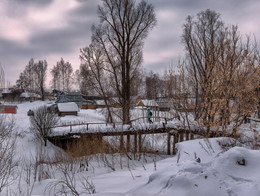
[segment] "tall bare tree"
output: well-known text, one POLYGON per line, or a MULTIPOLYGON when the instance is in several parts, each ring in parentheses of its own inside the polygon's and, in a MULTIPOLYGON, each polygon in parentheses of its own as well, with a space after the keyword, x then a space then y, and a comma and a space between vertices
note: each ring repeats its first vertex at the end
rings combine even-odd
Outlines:
POLYGON ((20 88, 27 91, 31 92, 38 93, 41 95, 41 99, 44 100, 44 91, 46 79, 47 65, 47 61, 45 60, 41 60, 36 63, 35 63, 33 58, 32 58, 27 65, 22 73, 20 73, 19 78, 16 82, 16 85, 20 88))
POLYGON ((138 4, 133 0, 102 0, 102 6, 98 6, 98 13, 100 20, 100 24, 97 26, 93 26, 92 31, 92 44, 97 45, 101 48, 105 56, 105 71, 109 74, 111 81, 111 85, 119 98, 119 101, 122 107, 122 116, 124 125, 130 123, 130 104, 131 82, 136 72, 142 61, 142 48, 144 43, 144 39, 148 36, 149 31, 155 26, 156 20, 153 6, 146 1, 142 0, 138 4))
MULTIPOLYGON (((241 124, 241 120, 243 116, 248 116, 252 112, 255 101, 254 89, 256 82, 256 78, 255 74, 257 65, 259 61, 258 53, 255 43, 251 41, 248 36, 244 42, 236 26, 225 26, 224 22, 220 19, 220 15, 214 11, 210 10, 199 12, 196 19, 190 16, 187 18, 182 37, 187 53, 187 67, 193 84, 196 100, 196 119, 201 120, 206 127, 208 132, 212 126, 219 127, 225 131, 231 120, 237 125, 241 124), (235 118, 230 118, 235 116, 235 118)), ((237 127, 236 125, 233 130, 235 131, 237 127)))
POLYGON ((73 80, 73 69, 71 63, 67 62, 64 61, 62 57, 61 60, 51 69, 52 81, 52 87, 57 90, 66 91, 70 91, 73 80))
POLYGON ((212 101, 213 97, 212 96, 215 90, 216 85, 215 75, 216 77, 216 68, 215 64, 217 61, 220 50, 220 46, 218 42, 218 38, 224 29, 224 23, 220 19, 220 14, 210 10, 206 10, 201 12, 197 14, 197 21, 189 15, 184 26, 183 36, 183 41, 186 49, 189 62, 191 76, 195 85, 194 86, 196 101, 196 119, 203 118, 205 124, 209 124, 212 120, 214 113, 209 112, 213 108, 212 101))
POLYGON ((34 60, 32 57, 30 60, 23 71, 23 72, 20 73, 19 78, 16 82, 16 85, 20 88, 27 91, 32 92, 36 92, 37 90, 36 83, 36 79, 34 66, 35 66, 34 60))

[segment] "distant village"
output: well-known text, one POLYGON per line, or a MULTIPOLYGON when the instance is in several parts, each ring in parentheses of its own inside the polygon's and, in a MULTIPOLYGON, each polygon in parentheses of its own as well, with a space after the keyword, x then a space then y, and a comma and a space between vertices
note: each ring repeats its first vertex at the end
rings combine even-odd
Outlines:
MULTIPOLYGON (((99 96, 89 96, 82 94, 78 92, 64 92, 56 90, 51 91, 53 92, 46 92, 44 96, 46 100, 54 101, 55 103, 50 107, 50 111, 54 111, 61 115, 77 115, 77 111, 80 109, 89 109, 108 108, 106 107, 115 108, 120 108, 119 100, 115 97, 108 97, 104 98, 99 96), (68 106, 70 111, 66 111, 60 110, 60 106, 65 104, 65 102, 68 106), (76 103, 76 107, 72 105, 76 103)), ((131 108, 135 108, 137 107, 145 109, 148 108, 154 111, 169 111, 173 109, 176 109, 181 112, 190 112, 194 111, 195 107, 194 102, 194 98, 187 98, 187 103, 184 107, 179 104, 177 99, 163 98, 158 100, 150 99, 145 99, 139 96, 131 96, 131 108)), ((33 101, 41 100, 41 96, 39 94, 31 92, 26 92, 22 89, 10 88, 0 88, 0 113, 16 113, 16 104, 28 101, 32 102, 33 101)))

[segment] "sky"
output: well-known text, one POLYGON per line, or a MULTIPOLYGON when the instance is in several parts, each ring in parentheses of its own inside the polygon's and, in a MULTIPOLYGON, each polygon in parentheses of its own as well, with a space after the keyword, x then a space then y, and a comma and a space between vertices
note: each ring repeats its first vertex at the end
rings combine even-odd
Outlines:
MULTIPOLYGON (((97 5, 101 4, 101 0, 0 0, 0 63, 5 73, 6 84, 13 85, 32 57, 36 61, 45 59, 48 63, 49 71, 62 57, 65 61, 69 61, 73 66, 74 70, 78 69, 80 64, 79 55, 80 48, 88 46, 91 40, 91 25, 100 23, 97 13, 97 5)), ((151 31, 145 41, 143 66, 148 73, 151 69, 155 72, 162 73, 171 66, 176 67, 179 59, 184 58, 185 53, 181 38, 183 26, 188 15, 194 16, 202 10, 211 9, 221 14, 221 19, 228 25, 237 25, 241 34, 250 34, 260 41, 260 1, 256 0, 172 0, 146 0, 150 3, 154 5, 157 21, 156 27, 151 31)), ((141 0, 136 0, 137 3, 141 0)))

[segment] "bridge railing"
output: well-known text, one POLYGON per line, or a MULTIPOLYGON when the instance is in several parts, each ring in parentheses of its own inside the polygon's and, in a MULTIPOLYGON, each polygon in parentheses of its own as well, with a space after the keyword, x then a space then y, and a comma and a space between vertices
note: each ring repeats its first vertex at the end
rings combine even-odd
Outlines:
POLYGON ((70 127, 70 132, 72 132, 72 127, 79 126, 85 126, 87 131, 88 129, 89 131, 89 126, 92 125, 98 125, 113 126, 111 127, 115 128, 117 124, 123 124, 118 122, 113 123, 109 123, 95 122, 88 122, 86 123, 81 123, 65 124, 59 125, 51 127, 52 129, 55 128, 70 127))
MULTIPOLYGON (((70 132, 72 132, 73 127, 80 126, 85 126, 85 129, 88 130, 91 125, 99 125, 110 126, 114 128, 117 126, 115 125, 123 125, 122 122, 115 122, 111 123, 101 122, 83 122, 81 123, 63 124, 51 127, 51 129, 57 128, 68 127, 69 127, 70 132)), ((131 127, 135 124, 139 123, 143 123, 141 121, 149 122, 147 117, 140 117, 135 119, 130 120, 130 127, 131 127)), ((166 124, 167 124, 167 122, 172 120, 177 117, 172 118, 160 117, 153 117, 153 119, 155 119, 159 120, 155 122, 162 122, 166 124)))
MULTIPOLYGON (((166 117, 161 117, 157 116, 159 117, 151 117, 153 121, 154 119, 156 123, 157 122, 164 122, 166 125, 168 121, 172 121, 172 120, 180 118, 178 116, 170 118, 166 117)), ((146 122, 150 123, 149 122, 148 117, 141 117, 134 119, 130 120, 130 127, 135 123, 141 123, 141 121, 146 122)))

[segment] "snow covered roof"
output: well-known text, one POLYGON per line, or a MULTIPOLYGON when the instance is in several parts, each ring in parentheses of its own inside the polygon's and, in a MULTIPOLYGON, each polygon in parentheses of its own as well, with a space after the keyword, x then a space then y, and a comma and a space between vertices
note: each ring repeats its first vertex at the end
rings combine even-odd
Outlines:
POLYGON ((58 109, 60 112, 78 112, 79 110, 78 105, 74 102, 70 102, 66 103, 57 103, 58 109))
POLYGON ((93 102, 88 100, 87 100, 83 98, 82 94, 78 93, 62 93, 60 94, 59 94, 56 102, 58 103, 71 102, 93 102))
POLYGON ((36 98, 40 98, 41 96, 35 93, 26 92, 22 92, 24 93, 21 93, 20 97, 23 98, 32 98, 32 97, 36 98))
POLYGON ((154 107, 158 107, 158 105, 156 101, 154 100, 141 100, 136 104, 139 106, 154 107))
POLYGON ((13 92, 9 89, 7 88, 6 88, 5 87, 2 91, 3 94, 7 93, 6 94, 13 92))

